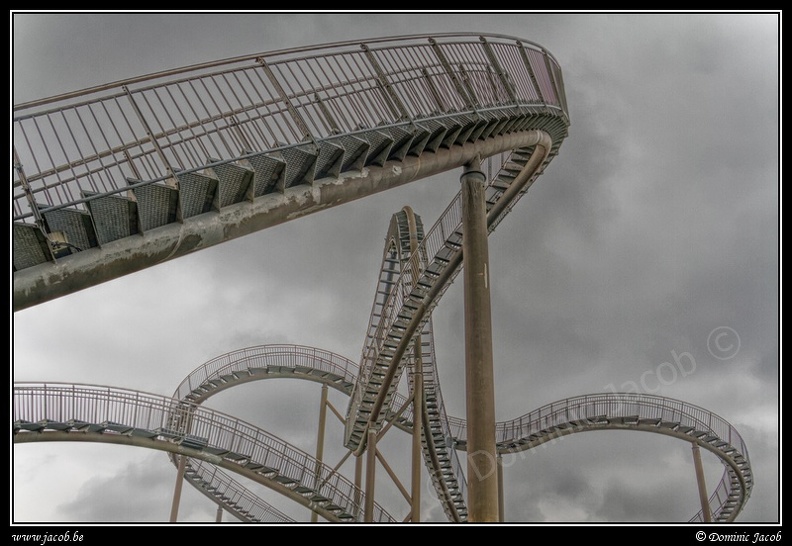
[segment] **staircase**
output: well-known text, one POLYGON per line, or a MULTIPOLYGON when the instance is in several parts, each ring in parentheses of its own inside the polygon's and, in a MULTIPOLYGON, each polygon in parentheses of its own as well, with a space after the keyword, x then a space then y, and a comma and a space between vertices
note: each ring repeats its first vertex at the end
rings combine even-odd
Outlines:
POLYGON ((174 70, 14 106, 12 165, 14 307, 16 311, 288 220, 464 165, 476 156, 486 157, 520 147, 529 131, 547 130, 557 148, 569 128, 561 72, 553 56, 537 45, 501 36, 461 35, 416 36, 330 45, 242 57, 174 70))

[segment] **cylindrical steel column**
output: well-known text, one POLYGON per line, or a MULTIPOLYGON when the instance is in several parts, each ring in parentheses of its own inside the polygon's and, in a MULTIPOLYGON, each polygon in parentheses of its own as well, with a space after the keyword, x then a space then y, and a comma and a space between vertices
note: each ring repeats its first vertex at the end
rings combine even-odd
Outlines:
POLYGON ((703 521, 708 523, 712 521, 712 519, 708 497, 706 487, 699 445, 694 442, 692 445, 692 449, 695 469, 698 487, 699 496, 702 509, 703 521))
POLYGON ((222 505, 218 505, 217 511, 216 514, 216 523, 222 523, 223 513, 223 509, 222 505))
MULTIPOLYGON (((327 409, 328 387, 326 384, 322 384, 320 410, 319 419, 319 426, 317 438, 316 457, 317 462, 315 471, 316 481, 318 484, 320 479, 320 471, 323 458, 323 452, 327 409)), ((311 518, 311 522, 314 523, 318 522, 318 514, 314 511, 312 511, 311 518)))
POLYGON ((412 452, 411 515, 411 522, 415 523, 420 521, 421 495, 421 474, 423 467, 421 459, 423 426, 422 420, 423 414, 423 375, 421 349, 421 336, 417 335, 414 347, 414 362, 413 419, 412 452))
MULTIPOLYGON (((362 456, 355 456, 355 484, 354 501, 354 505, 359 509, 361 502, 361 498, 360 493, 362 490, 362 456)), ((356 513, 356 517, 360 516, 356 513)))
POLYGON ((498 453, 497 458, 498 487, 498 521, 503 522, 505 521, 504 492, 503 469, 503 461, 502 454, 498 453))
POLYGON ((177 471, 177 475, 171 509, 170 518, 169 522, 173 523, 177 521, 179 507, 184 475, 185 473, 187 457, 182 454, 179 458, 179 462, 177 471))
POLYGON ((493 369, 491 311, 488 272, 488 236, 484 184, 487 177, 479 170, 479 159, 467 164, 461 178, 465 329, 466 411, 468 430, 467 446, 468 490, 468 519, 472 522, 498 522, 498 490, 495 433, 494 373, 493 369))
POLYGON ((365 494, 364 522, 373 522, 375 478, 376 454, 376 447, 377 433, 373 428, 369 428, 367 435, 368 436, 367 443, 366 477, 365 494))

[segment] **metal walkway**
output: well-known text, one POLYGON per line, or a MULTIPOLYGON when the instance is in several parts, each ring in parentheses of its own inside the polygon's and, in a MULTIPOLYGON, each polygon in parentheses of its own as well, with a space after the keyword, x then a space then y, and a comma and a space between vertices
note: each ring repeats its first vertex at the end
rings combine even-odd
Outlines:
MULTIPOLYGON (((488 230, 493 231, 554 158, 567 134, 569 120, 560 65, 543 47, 513 37, 462 33, 355 41, 257 54, 182 68, 14 106, 12 164, 13 309, 22 309, 243 235, 483 159, 496 163, 486 189, 488 230)), ((289 521, 225 472, 233 472, 272 488, 332 521, 360 521, 364 495, 355 485, 311 457, 250 424, 199 406, 211 395, 244 382, 290 376, 326 384, 350 396, 343 443, 360 455, 369 429, 380 430, 388 420, 410 432, 414 410, 424 415, 423 455, 448 520, 466 521, 466 481, 457 453, 466 446, 465 422, 445 414, 437 370, 430 314, 462 267, 461 203, 458 195, 429 231, 408 207, 392 217, 359 366, 338 355, 307 347, 261 346, 225 354, 192 371, 171 398, 108 387, 54 384, 15 384, 12 423, 15 441, 97 441, 148 447, 187 457, 185 480, 244 522, 289 521), (411 370, 418 355, 423 363, 425 395, 420 407, 409 406, 397 389, 405 369, 411 370)), ((573 432, 618 428, 650 431, 681 438, 715 453, 727 468, 709 504, 716 521, 733 521, 749 497, 753 482, 746 446, 732 426, 714 414, 682 402, 644 395, 600 394, 566 399, 497 426, 499 453, 517 452, 573 432)), ((374 521, 394 521, 380 506, 375 505, 374 521)))
MULTIPOLYGON (((317 475, 317 460, 245 422, 177 399, 115 388, 81 385, 20 383, 14 385, 12 427, 15 443, 45 441, 86 441, 114 443, 162 450, 189 456, 186 479, 200 491, 243 521, 290 521, 285 516, 225 474, 223 468, 264 484, 333 521, 354 521, 360 517, 364 493, 338 474, 322 464, 317 475)), ((718 456, 725 468, 721 481, 709 499, 713 521, 732 522, 746 504, 754 484, 747 448, 735 428, 718 415, 685 402, 658 396, 623 393, 607 393, 573 397, 549 404, 514 420, 497 423, 498 453, 512 453, 527 450, 566 435, 586 431, 618 429, 652 432, 672 436, 701 446, 718 456)), ((256 379, 298 377, 314 381, 320 376, 343 392, 349 389, 327 372, 328 361, 318 358, 314 367, 309 364, 311 348, 291 346, 263 346, 230 353, 198 368, 191 378, 206 372, 205 385, 213 384, 215 377, 228 376, 227 387, 256 379), (212 374, 213 364, 223 360, 227 363, 212 374)), ((465 421, 459 418, 446 417, 454 435, 449 439, 454 448, 465 450, 465 421)), ((376 505, 376 521, 393 521, 392 517, 376 505)), ((401 419, 398 427, 409 432, 409 413, 401 419)), ((701 511, 689 521, 703 521, 701 511)), ((316 355, 333 355, 318 349, 316 355)))
MULTIPOLYGON (((197 459, 236 473, 268 487, 317 512, 329 521, 354 521, 362 518, 365 496, 352 482, 306 453, 252 425, 236 418, 174 398, 116 388, 87 385, 18 383, 14 385, 12 428, 15 442, 56 441, 79 441, 111 443, 156 449, 197 459)), ((246 504, 238 502, 242 496, 234 483, 225 483, 227 494, 213 481, 206 491, 212 487, 221 492, 216 501, 233 506, 233 511, 246 515, 250 513, 246 504)), ((396 521, 375 502, 374 521, 387 523, 396 521)), ((199 480, 207 483, 205 474, 199 480)))
POLYGON ((458 34, 406 37, 334 44, 252 55, 173 70, 14 106, 12 166, 14 310, 21 309, 286 221, 461 166, 470 161, 529 145, 539 129, 549 134, 555 151, 567 133, 568 121, 561 70, 555 59, 539 45, 499 35, 458 34))

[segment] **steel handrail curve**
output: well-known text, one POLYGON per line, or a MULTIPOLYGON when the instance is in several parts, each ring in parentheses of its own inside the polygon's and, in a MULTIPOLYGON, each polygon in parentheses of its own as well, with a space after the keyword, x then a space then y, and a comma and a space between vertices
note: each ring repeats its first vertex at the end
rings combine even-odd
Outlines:
MULTIPOLYGON (((249 347, 229 352, 212 359, 192 371, 179 385, 174 394, 174 398, 184 399, 197 388, 204 386, 209 379, 215 378, 235 372, 246 372, 252 367, 250 363, 251 359, 271 359, 277 357, 281 357, 285 359, 282 365, 287 366, 298 366, 306 358, 311 368, 335 374, 347 381, 354 382, 357 372, 358 364, 352 361, 332 352, 308 346, 294 345, 268 344, 249 347)), ((268 362, 268 366, 273 365, 268 362)))
POLYGON ((312 143, 333 135, 354 133, 361 127, 396 125, 441 113, 468 111, 473 113, 485 107, 522 104, 556 108, 561 116, 568 117, 559 63, 545 49, 518 38, 484 34, 460 33, 349 42, 244 56, 139 77, 15 106, 13 164, 15 170, 14 221, 25 221, 39 213, 39 205, 54 209, 97 198, 83 195, 84 190, 108 196, 128 190, 127 179, 143 184, 168 179, 176 171, 189 172, 208 166, 208 156, 228 162, 254 151, 261 152, 312 143))
POLYGON ((218 466, 199 459, 187 458, 185 478, 203 494, 214 502, 222 505, 236 517, 242 521, 251 522, 278 523, 287 523, 294 522, 294 519, 275 508, 228 475, 218 466), (221 500, 225 495, 227 498, 227 502, 221 500))
MULTIPOLYGON (((561 434, 608 428, 607 420, 618 417, 635 417, 639 419, 657 419, 713 434, 728 444, 735 452, 726 453, 721 449, 713 449, 709 443, 694 438, 690 439, 718 455, 724 462, 725 469, 719 484, 709 498, 710 508, 714 516, 725 509, 732 489, 731 484, 733 474, 739 480, 743 498, 736 510, 729 506, 729 520, 733 520, 749 497, 753 486, 748 449, 743 439, 734 426, 720 416, 699 406, 671 398, 641 393, 599 393, 572 397, 547 404, 513 420, 498 422, 496 426, 496 441, 499 453, 510 453, 530 449, 541 443, 558 438, 561 434), (552 428, 572 423, 573 427, 557 432, 552 428), (734 462, 735 458, 743 458, 745 462, 740 469, 734 462), (527 442, 532 435, 540 436, 535 442, 527 442), (590 425, 583 422, 593 420, 590 425)), ((457 442, 463 447, 466 441, 466 422, 462 418, 449 417, 457 442)), ((690 521, 702 521, 702 513, 698 512, 690 521)))
MULTIPOLYGON (((744 441, 735 428, 720 416, 699 406, 671 398, 637 393, 598 393, 567 398, 544 405, 520 417, 496 423, 496 439, 499 453, 510 453, 530 449, 568 433, 608 429, 607 418, 635 417, 634 424, 621 423, 620 428, 637 428, 639 420, 656 419, 715 433, 735 448, 738 455, 744 457, 748 465, 742 467, 739 474, 750 473, 748 451, 744 441), (552 427, 572 424, 561 431, 552 427), (531 442, 525 441, 535 434, 540 436, 531 442)), ((752 487, 752 480, 746 480, 727 464, 723 477, 710 497, 710 511, 716 516, 725 513, 729 521, 734 519, 749 497, 752 487), (736 509, 730 506, 728 511, 724 511, 733 491, 730 485, 732 476, 741 481, 744 492, 742 501, 736 509)), ((445 424, 443 428, 456 449, 464 449, 466 441, 466 420, 445 414, 444 409, 439 409, 445 424)), ((277 352, 266 352, 267 346, 258 347, 255 354, 248 349, 227 354, 240 354, 237 364, 260 354, 268 354, 270 358, 292 351, 302 356, 312 348, 284 345, 276 345, 277 352)), ((411 433, 412 408, 408 407, 396 422, 397 427, 411 433)), ((438 407, 444 406, 434 364, 432 372, 438 407)), ((396 392, 394 406, 401 407, 408 399, 396 392)), ((704 521, 700 511, 690 521, 704 521)), ((458 476, 461 469, 451 461, 458 476)), ((334 359, 344 361, 343 357, 333 354, 334 359)), ((207 378, 219 378, 221 371, 207 378)), ((325 370, 319 360, 317 370, 325 370)), ((327 351, 316 350, 318 354, 327 354, 327 351)), ((349 395, 349 388, 340 390, 349 395)), ((733 460, 737 455, 731 452, 730 456, 733 460)), ((225 355, 212 360, 221 360, 225 355)), ((459 484, 464 488, 464 479, 459 484)), ((644 425, 643 430, 650 430, 644 425)))
MULTIPOLYGON (((367 344, 373 343, 391 311, 392 295, 405 285, 410 286, 409 291, 429 264, 429 256, 426 241, 427 235, 437 232, 437 226, 442 226, 449 215, 443 213, 429 234, 425 233, 422 220, 408 206, 392 216, 386 238, 385 247, 366 339, 367 344), (379 302, 378 295, 386 294, 383 303, 379 302), (387 278, 383 281, 382 274, 387 272, 387 278)), ((431 429, 430 415, 435 415, 435 424, 440 426, 444 438, 450 438, 437 367, 432 324, 429 317, 419 337, 421 341, 420 353, 423 361, 424 391, 425 402, 431 401, 436 409, 430 414, 424 404, 419 405, 427 419, 423 441, 424 459, 440 501, 451 521, 463 521, 466 516, 466 484, 465 477, 452 442, 448 442, 445 461, 439 461, 436 446, 428 440, 427 434, 432 434, 431 429), (443 462, 450 464, 452 475, 445 474, 442 468, 443 462)), ((405 425, 399 428, 411 428, 416 405, 414 402, 401 413, 400 421, 405 425)), ((402 408, 403 402, 395 391, 389 407, 402 408)), ((404 356, 406 367, 414 367, 414 357, 411 353, 404 356)), ((408 387, 410 394, 414 396, 412 378, 408 376, 408 387)), ((358 377, 361 384, 364 378, 358 377)), ((360 392, 360 383, 356 387, 360 392)))
MULTIPOLYGON (((148 432, 156 432, 163 441, 198 439, 203 446, 244 455, 247 460, 278 469, 279 474, 310 486, 317 486, 317 492, 332 500, 353 515, 361 515, 364 497, 351 481, 296 447, 240 419, 184 401, 160 395, 106 386, 62 383, 25 383, 14 383, 12 422, 17 429, 24 423, 46 423, 54 422, 75 427, 87 423, 108 427, 120 425, 148 432)), ((392 517, 375 501, 374 521, 393 521, 392 517)), ((36 439, 47 440, 47 436, 42 434, 36 439)))
MULTIPOLYGON (((450 240, 451 234, 461 230, 461 196, 459 192, 419 245, 419 249, 402 268, 399 276, 392 286, 383 306, 376 332, 366 336, 357 384, 350 401, 344 441, 348 447, 362 445, 362 440, 356 443, 355 434, 368 385, 375 365, 380 359, 387 336, 391 333, 405 308, 405 302, 411 295, 419 280, 424 280, 433 285, 436 274, 430 275, 418 266, 421 255, 431 257, 431 264, 440 266, 441 270, 448 269, 449 273, 437 286, 426 308, 421 313, 421 322, 425 323, 434 308, 461 268, 461 261, 457 261, 454 266, 447 260, 438 261, 439 254, 450 240), (442 239, 434 234, 439 230, 446 235, 442 239), (446 227, 449 217, 454 220, 452 227, 446 227)), ((534 142, 531 155, 518 165, 523 182, 516 193, 509 190, 498 190, 494 187, 496 180, 506 168, 507 162, 502 164, 498 173, 488 184, 487 192, 496 203, 488 211, 488 231, 492 232, 499 223, 543 170, 545 164, 552 156, 552 150, 559 146, 560 142, 553 142, 545 131, 533 131, 530 140, 534 142), (543 147, 543 152, 537 152, 537 147, 543 147)), ((392 362, 389 366, 397 366, 396 370, 401 370, 401 362, 392 362)), ((385 385, 386 393, 390 393, 393 386, 385 385)), ((379 422, 380 417, 371 415, 375 422, 379 422)), ((456 258, 461 255, 458 249, 453 254, 456 258)))

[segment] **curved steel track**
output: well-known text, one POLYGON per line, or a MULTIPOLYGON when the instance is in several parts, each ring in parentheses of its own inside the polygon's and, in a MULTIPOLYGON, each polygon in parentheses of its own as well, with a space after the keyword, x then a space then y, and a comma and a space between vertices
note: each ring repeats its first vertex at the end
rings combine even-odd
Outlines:
MULTIPOLYGON (((79 441, 112 443, 156 449, 189 456, 191 470, 186 478, 207 496, 241 519, 251 521, 287 521, 285 517, 213 466, 235 472, 262 484, 321 514, 330 521, 352 521, 360 518, 363 494, 355 485, 301 451, 247 423, 182 400, 128 390, 84 385, 19 383, 14 386, 12 426, 15 443, 47 441, 79 441)), ((624 393, 606 393, 574 397, 549 404, 513 420, 498 423, 498 453, 511 453, 526 450, 572 433, 617 429, 654 432, 693 442, 718 456, 725 468, 721 481, 709 499, 713 521, 732 522, 747 502, 754 484, 747 449, 739 433, 721 417, 702 408, 665 397, 624 393)), ((245 356, 217 372, 235 379, 227 381, 228 386, 255 379, 318 376, 324 372, 323 367, 273 365, 272 375, 260 360, 263 354, 282 357, 290 354, 304 363, 305 347, 267 346, 236 352, 245 356), (254 366, 246 366, 248 357, 254 366)), ((451 441, 456 449, 465 449, 464 420, 449 416, 450 426, 457 432, 451 441)), ((395 521, 381 507, 377 506, 376 521, 395 521)), ((401 418, 400 427, 409 430, 409 414, 401 418)), ((703 521, 700 511, 690 521, 703 521)), ((212 384, 217 376, 207 377, 207 386, 212 384)), ((327 375, 328 384, 339 384, 327 375)))
POLYGON ((271 226, 464 165, 471 161, 530 145, 539 130, 550 134, 554 155, 566 135, 569 123, 560 66, 548 52, 536 44, 500 35, 452 34, 349 42, 258 54, 182 68, 14 106, 12 163, 15 169, 12 184, 15 311, 271 226))

